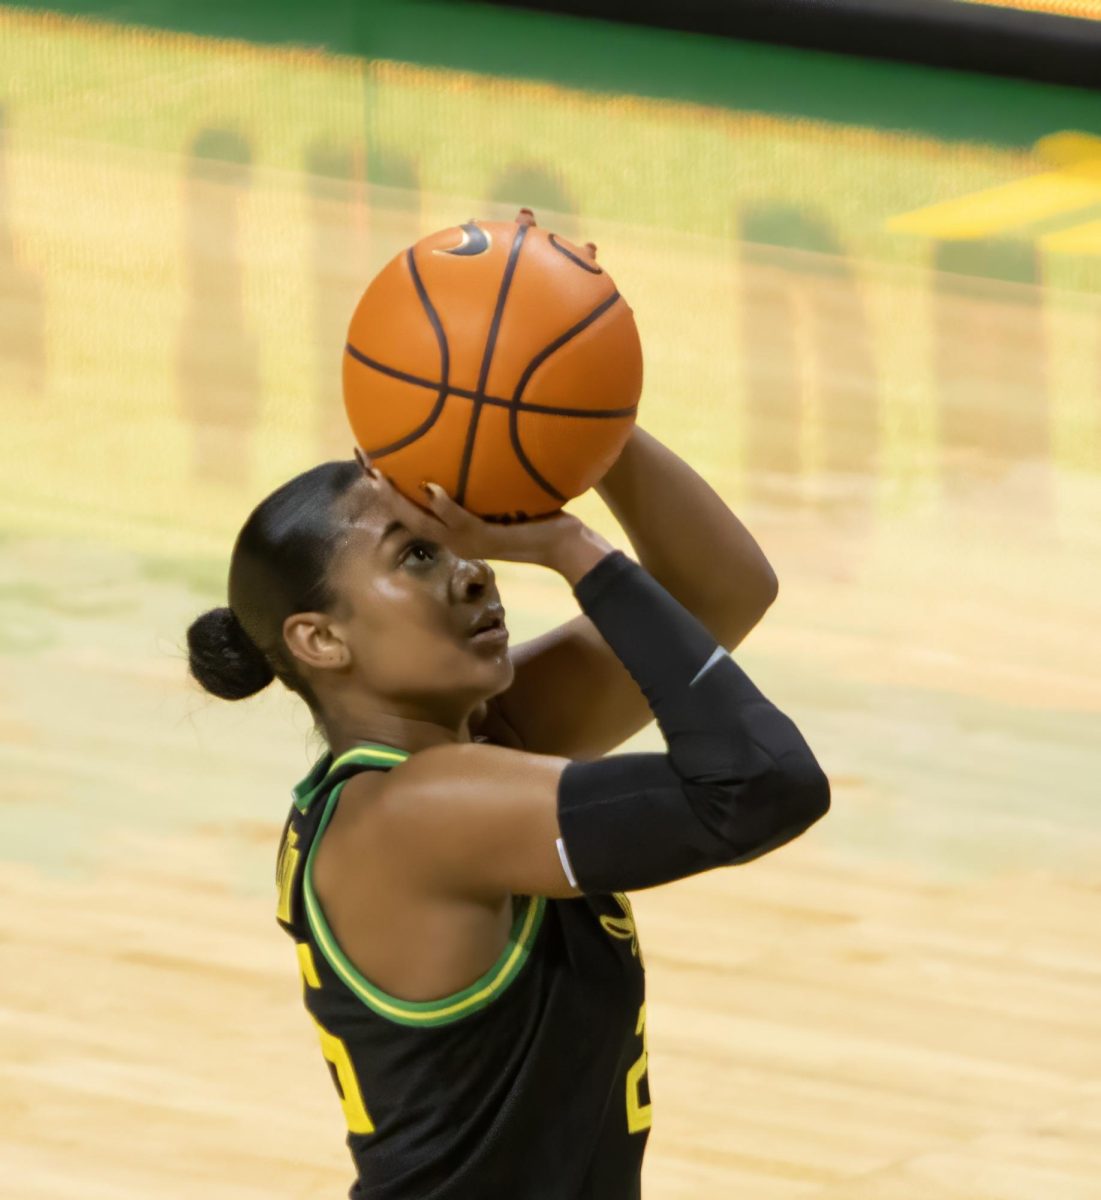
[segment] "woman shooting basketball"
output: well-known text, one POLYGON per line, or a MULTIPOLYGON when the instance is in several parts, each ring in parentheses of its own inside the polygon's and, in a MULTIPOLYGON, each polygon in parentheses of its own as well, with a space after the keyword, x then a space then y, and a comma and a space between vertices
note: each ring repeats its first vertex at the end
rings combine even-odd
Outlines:
POLYGON ((568 513, 507 527, 483 522, 436 490, 426 513, 364 460, 322 464, 282 486, 254 510, 237 538, 229 573, 229 607, 206 612, 188 629, 192 673, 212 693, 236 700, 259 690, 277 676, 308 703, 329 750, 295 789, 278 859, 278 920, 295 941, 305 997, 342 1103, 357 1176, 349 1195, 365 1200, 636 1200, 651 1117, 642 954, 627 893, 750 859, 795 838, 829 808, 829 783, 794 724, 765 698, 729 656, 776 597, 776 577, 750 534, 696 471, 638 427, 597 488, 630 537, 637 563, 568 513), (488 558, 541 564, 566 578, 584 614, 510 651, 506 633, 477 633, 504 616, 488 558), (655 717, 666 742, 666 752, 607 755, 655 717))

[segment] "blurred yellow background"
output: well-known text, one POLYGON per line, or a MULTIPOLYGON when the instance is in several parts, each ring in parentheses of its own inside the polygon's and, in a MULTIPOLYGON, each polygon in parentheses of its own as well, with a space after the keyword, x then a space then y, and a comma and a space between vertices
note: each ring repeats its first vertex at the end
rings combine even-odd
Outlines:
MULTIPOLYGON (((834 811, 802 841, 759 863, 640 894, 634 903, 648 960, 653 1127, 644 1179, 646 1197, 1089 1197, 1101 1175, 1101 1056, 1097 780, 1101 775, 1101 130, 1055 123, 1011 139, 916 127, 717 104, 349 54, 267 46, 0 8, 0 374, 5 422, 0 500, 0 749, 8 800, 0 809, 2 1154, 21 1200, 71 1195, 77 1178, 90 1196, 310 1197, 347 1187, 340 1114, 296 995, 296 968, 274 926, 273 857, 290 790, 319 749, 303 707, 275 690, 239 707, 207 699, 185 678, 184 629, 200 610, 222 602, 231 541, 253 505, 295 472, 352 451, 338 387, 344 332, 358 294, 388 258, 433 229, 532 207, 540 224, 592 242, 636 313, 647 365, 639 422, 703 473, 756 535, 780 577, 780 599, 735 656, 766 693, 798 722, 834 783, 834 811)), ((575 615, 569 591, 547 571, 495 563, 515 642, 575 615)), ((994 112, 1007 86, 1036 117, 1061 89, 983 81, 972 94, 994 112)), ((627 550, 630 546, 592 493, 568 506, 627 550)), ((624 748, 662 748, 654 725, 624 748)), ((792 71, 825 57, 787 52, 792 71)))

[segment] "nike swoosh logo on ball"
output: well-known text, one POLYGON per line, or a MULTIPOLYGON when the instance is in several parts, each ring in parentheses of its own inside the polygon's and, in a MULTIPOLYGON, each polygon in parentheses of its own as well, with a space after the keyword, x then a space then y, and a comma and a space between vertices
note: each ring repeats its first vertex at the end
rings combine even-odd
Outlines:
POLYGON ((490 246, 490 238, 488 233, 472 222, 461 225, 462 241, 458 246, 443 250, 435 250, 434 253, 458 256, 475 256, 486 252, 490 246))

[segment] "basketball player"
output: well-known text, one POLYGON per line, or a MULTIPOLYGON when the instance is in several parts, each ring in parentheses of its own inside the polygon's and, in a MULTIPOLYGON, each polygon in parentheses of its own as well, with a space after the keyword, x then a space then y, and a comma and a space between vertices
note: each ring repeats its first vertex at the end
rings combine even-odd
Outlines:
POLYGON ((348 1195, 359 1200, 639 1200, 642 1157, 651 1123, 642 950, 627 893, 754 858, 795 838, 829 808, 829 782, 793 722, 767 700, 727 653, 761 617, 776 593, 775 576, 751 536, 692 468, 638 428, 598 489, 624 524, 636 550, 670 586, 569 514, 509 526, 485 523, 434 488, 428 510, 408 501, 367 459, 324 463, 285 483, 252 512, 236 540, 229 572, 229 606, 202 614, 188 629, 191 672, 208 691, 231 700, 251 695, 277 677, 307 702, 329 749, 295 788, 277 859, 277 919, 295 943, 304 991, 343 1109, 357 1177, 348 1195), (490 558, 541 564, 567 580, 584 615, 511 651, 490 558), (657 718, 667 750, 604 756, 651 719, 657 718))

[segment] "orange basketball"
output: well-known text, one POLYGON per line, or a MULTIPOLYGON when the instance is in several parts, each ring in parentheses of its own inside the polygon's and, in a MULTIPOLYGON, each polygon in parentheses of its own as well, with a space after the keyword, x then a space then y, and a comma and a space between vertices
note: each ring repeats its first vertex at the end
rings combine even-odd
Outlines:
POLYGON ((455 501, 485 519, 505 522, 549 515, 600 480, 619 455, 635 422, 642 380, 641 347, 632 311, 596 258, 594 245, 582 248, 535 225, 529 210, 521 210, 516 222, 471 222, 432 234, 396 256, 368 286, 351 319, 343 366, 343 392, 349 420, 359 446, 404 495, 425 507, 419 484, 424 478, 441 484, 455 501))

